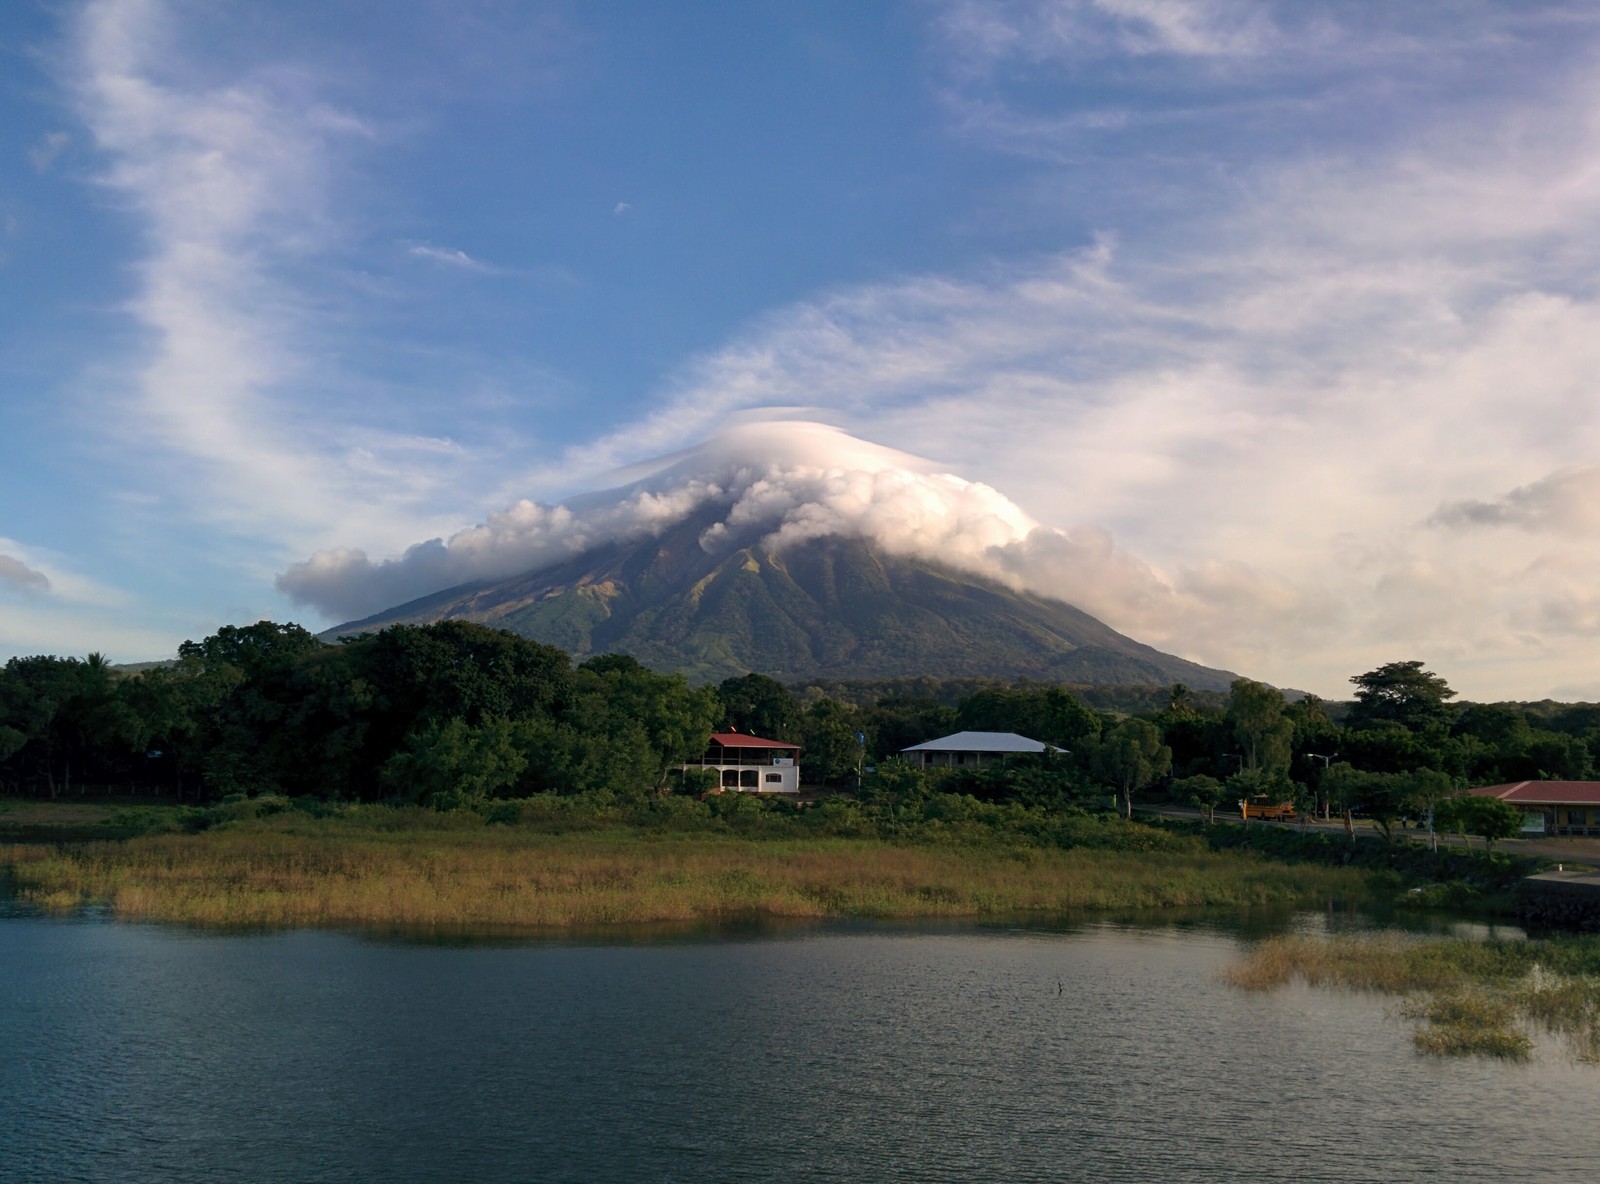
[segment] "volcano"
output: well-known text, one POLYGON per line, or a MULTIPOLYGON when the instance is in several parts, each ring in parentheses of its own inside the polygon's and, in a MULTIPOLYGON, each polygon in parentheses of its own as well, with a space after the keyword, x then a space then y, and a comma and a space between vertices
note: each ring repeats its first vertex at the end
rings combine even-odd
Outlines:
POLYGON ((644 541, 603 543, 572 558, 514 576, 463 584, 333 628, 324 637, 348 636, 396 625, 463 619, 506 629, 574 654, 627 653, 654 669, 680 672, 700 683, 757 671, 789 683, 811 679, 881 679, 906 676, 1031 678, 1084 684, 1186 684, 1195 689, 1226 690, 1234 675, 1173 656, 1128 638, 1073 606, 923 558, 893 554, 860 536, 830 535, 773 548, 764 537, 707 548, 706 537, 717 516, 699 513, 644 541))

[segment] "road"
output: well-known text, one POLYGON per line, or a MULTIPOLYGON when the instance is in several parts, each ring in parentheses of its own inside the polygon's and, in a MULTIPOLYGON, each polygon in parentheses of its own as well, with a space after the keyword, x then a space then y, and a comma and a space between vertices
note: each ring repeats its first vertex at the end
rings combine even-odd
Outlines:
MULTIPOLYGON (((1522 856, 1549 859, 1570 867, 1600 869, 1600 839, 1558 836, 1543 836, 1502 840, 1495 849, 1522 856)), ((1229 812, 1219 808, 1216 813, 1216 822, 1251 826, 1288 827, 1323 833, 1344 834, 1344 821, 1337 818, 1325 823, 1319 819, 1306 823, 1286 823, 1239 819, 1237 809, 1229 812)), ((1203 821, 1204 812, 1190 807, 1165 805, 1136 808, 1139 812, 1158 816, 1203 821)), ((1368 820, 1358 819, 1353 822, 1356 834, 1368 837, 1381 837, 1381 831, 1368 820)), ((1394 836, 1422 842, 1428 840, 1425 830, 1400 829, 1397 825, 1394 836)), ((1437 834, 1440 845, 1463 846, 1463 840, 1458 836, 1441 833, 1437 834)), ((1482 840, 1469 840, 1465 846, 1482 848, 1482 840)))

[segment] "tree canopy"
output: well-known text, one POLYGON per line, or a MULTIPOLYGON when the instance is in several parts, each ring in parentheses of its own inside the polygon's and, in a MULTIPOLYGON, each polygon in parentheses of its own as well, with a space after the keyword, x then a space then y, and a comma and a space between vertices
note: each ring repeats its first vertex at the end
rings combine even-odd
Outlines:
POLYGON ((1592 777, 1600 729, 1600 704, 1450 704, 1455 692, 1419 662, 1394 662, 1353 678, 1359 691, 1341 727, 1338 708, 1309 696, 1294 700, 1254 679, 1235 680, 1227 699, 1155 686, 1086 707, 1086 689, 1038 683, 921 679, 863 687, 793 688, 758 673, 699 688, 620 653, 592 657, 575 666, 567 653, 500 630, 463 622, 397 626, 328 646, 299 626, 262 621, 183 643, 175 661, 133 673, 112 668, 102 655, 17 657, 0 668, 0 791, 44 796, 114 789, 193 800, 268 793, 477 807, 498 798, 594 792, 644 796, 707 786, 677 772, 716 729, 728 726, 798 745, 804 782, 892 798, 964 797, 1049 810, 1103 806, 1109 790, 1125 814, 1142 793, 1213 808, 1219 801, 1261 793, 1363 810, 1384 828, 1403 815, 1469 818, 1487 837, 1504 835, 1471 812, 1499 808, 1452 805, 1462 788, 1516 780, 1592 777), (1048 754, 911 774, 891 760, 904 748, 961 729, 1018 732, 1060 747, 1048 754))
POLYGON ((1380 727, 1393 724, 1414 732, 1448 727, 1452 714, 1447 701, 1457 695, 1443 678, 1424 669, 1424 662, 1416 660, 1389 663, 1351 678, 1357 689, 1346 723, 1351 728, 1380 727))

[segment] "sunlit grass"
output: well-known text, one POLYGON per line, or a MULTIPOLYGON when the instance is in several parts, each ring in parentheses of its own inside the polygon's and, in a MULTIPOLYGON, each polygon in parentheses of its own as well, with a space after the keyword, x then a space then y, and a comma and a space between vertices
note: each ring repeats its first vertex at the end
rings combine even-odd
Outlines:
POLYGON ((1320 905, 1332 899, 1357 903, 1369 898, 1368 877, 1348 869, 1280 864, 1210 851, 1140 852, 1007 846, 936 847, 842 838, 768 839, 612 830, 556 834, 506 827, 377 830, 332 819, 268 819, 191 835, 166 834, 59 849, 22 845, 0 848, 20 897, 55 910, 97 901, 120 917, 220 926, 430 926, 560 928, 749 917, 955 918, 1028 913, 1205 906, 1320 905))
POLYGON ((1312 985, 1365 990, 1405 996, 1400 1013, 1421 1022, 1412 1037, 1419 1051, 1436 1055, 1477 1055, 1523 1060, 1533 1051, 1532 1031, 1541 1030, 1564 1037, 1573 1056, 1586 1061, 1600 1060, 1600 940, 1574 938, 1557 941, 1408 941, 1393 934, 1323 940, 1287 936, 1263 942, 1225 973, 1229 983, 1247 990, 1269 990, 1298 979, 1312 985))
POLYGON ((1519 1015, 1516 1001, 1501 992, 1487 992, 1480 989, 1456 991, 1415 1001, 1403 1010, 1404 1014, 1425 1021, 1413 1034, 1413 1044, 1419 1051, 1440 1056, 1485 1056, 1518 1061, 1530 1059, 1533 1049, 1532 1037, 1518 1024, 1519 1015))

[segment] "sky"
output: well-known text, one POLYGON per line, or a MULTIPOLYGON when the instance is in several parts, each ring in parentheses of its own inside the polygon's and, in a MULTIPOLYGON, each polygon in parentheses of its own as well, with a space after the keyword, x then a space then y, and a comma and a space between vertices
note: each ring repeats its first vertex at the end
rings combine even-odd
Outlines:
POLYGON ((180 641, 265 617, 321 628, 469 578, 510 573, 611 537, 641 537, 712 502, 723 512, 708 548, 759 524, 771 542, 850 532, 1066 599, 1156 647, 1274 683, 1346 699, 1350 676, 1389 661, 1422 659, 1468 699, 1600 698, 1600 11, 1593 3, 1173 0, 759 0, 631 2, 14 0, 0 6, 0 655, 101 651, 117 662, 168 657, 180 641))

